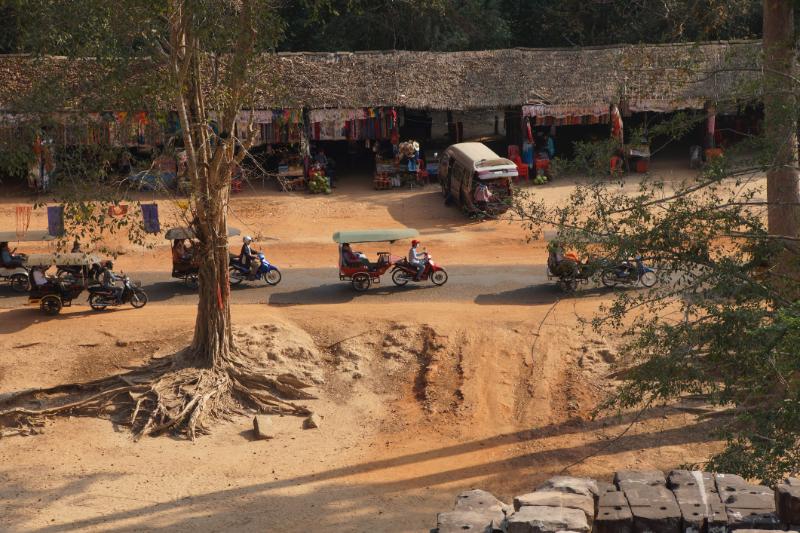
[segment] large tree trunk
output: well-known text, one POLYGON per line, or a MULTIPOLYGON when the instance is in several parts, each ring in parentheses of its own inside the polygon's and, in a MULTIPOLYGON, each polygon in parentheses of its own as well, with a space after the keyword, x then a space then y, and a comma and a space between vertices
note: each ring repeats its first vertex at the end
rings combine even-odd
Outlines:
POLYGON ((209 189, 216 189, 206 202, 198 202, 195 223, 195 230, 199 237, 202 256, 199 271, 199 299, 194 336, 190 351, 190 358, 200 366, 219 366, 222 361, 227 360, 233 347, 229 301, 229 279, 228 269, 229 259, 226 216, 230 176, 208 176, 207 180, 218 185, 209 189))
POLYGON ((797 105, 796 95, 795 62, 794 2, 790 0, 764 0, 763 31, 765 133, 769 146, 774 148, 774 159, 767 173, 768 224, 769 232, 774 235, 796 237, 800 235, 800 182, 798 175, 797 105))

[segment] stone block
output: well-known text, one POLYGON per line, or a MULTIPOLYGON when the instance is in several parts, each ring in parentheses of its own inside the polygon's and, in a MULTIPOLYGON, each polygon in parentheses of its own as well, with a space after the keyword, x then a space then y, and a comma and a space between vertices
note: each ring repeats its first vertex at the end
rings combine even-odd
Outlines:
POLYGON ((598 507, 610 507, 623 506, 627 507, 629 505, 624 493, 620 492, 608 492, 600 496, 598 503, 598 507))
POLYGON ((800 484, 792 485, 785 483, 776 486, 775 495, 776 511, 781 521, 786 524, 800 524, 800 484))
POLYGON ((638 471, 625 470, 615 472, 614 477, 614 484, 621 490, 642 486, 666 486, 666 480, 663 473, 659 471, 638 471))
POLYGON ((633 533, 633 515, 624 494, 620 492, 608 492, 601 495, 598 504, 597 513, 594 524, 594 533, 633 533))
POLYGON ((631 505, 631 512, 633 516, 633 529, 634 533, 679 533, 681 529, 682 518, 680 509, 675 501, 671 502, 660 502, 645 506, 635 506, 631 505))
POLYGON ((691 491, 695 489, 699 492, 716 493, 716 485, 713 474, 699 471, 677 470, 672 470, 667 477, 667 486, 674 491, 680 490, 687 491, 691 491))
POLYGON ((535 490, 542 491, 546 490, 585 495, 586 496, 591 496, 596 500, 599 495, 599 489, 596 481, 589 478, 583 478, 568 476, 554 476, 546 481, 535 490))
POLYGON ((640 506, 645 506, 657 503, 675 504, 676 500, 674 494, 665 486, 659 485, 655 486, 641 485, 634 485, 623 491, 631 507, 640 506))
POLYGON ((275 430, 271 416, 265 415, 256 415, 253 420, 254 434, 256 439, 270 439, 275 437, 275 430))
POLYGON ((493 531, 501 531, 502 524, 505 516, 511 512, 512 508, 498 499, 490 493, 485 491, 476 489, 463 492, 457 497, 454 507, 454 511, 466 511, 480 513, 491 520, 493 531))
POLYGON ((740 476, 731 474, 714 474, 715 483, 718 491, 723 499, 725 493, 733 492, 746 487, 750 484, 740 476))
POLYGON ((602 495, 608 492, 618 492, 618 488, 612 483, 601 481, 596 482, 598 489, 598 495, 602 495))
POLYGON ((729 507, 744 509, 761 509, 769 511, 775 511, 776 505, 776 500, 773 492, 767 493, 759 492, 748 490, 740 490, 742 491, 729 492, 724 495, 723 503, 729 507))
POLYGON ((496 528, 492 517, 484 513, 466 510, 455 510, 450 512, 439 513, 437 516, 437 527, 434 531, 438 533, 461 533, 465 532, 482 533, 492 533, 496 530, 501 531, 499 523, 496 528))
POLYGON ((321 419, 319 415, 315 413, 313 413, 304 420, 303 425, 303 429, 315 429, 320 428, 321 424, 321 419))
POLYGON ((517 511, 522 507, 527 506, 537 506, 560 507, 581 510, 586 516, 588 524, 591 526, 595 515, 595 502, 593 497, 581 494, 567 493, 549 490, 543 490, 521 495, 514 498, 513 503, 514 510, 517 511))
POLYGON ((504 524, 506 533, 554 533, 558 531, 573 531, 577 533, 589 533, 590 527, 583 512, 577 509, 539 506, 524 506, 507 517, 504 524))
POLYGON ((774 530, 780 528, 780 521, 775 513, 757 509, 739 509, 728 506, 726 506, 728 525, 731 530, 748 529, 755 529, 774 530))

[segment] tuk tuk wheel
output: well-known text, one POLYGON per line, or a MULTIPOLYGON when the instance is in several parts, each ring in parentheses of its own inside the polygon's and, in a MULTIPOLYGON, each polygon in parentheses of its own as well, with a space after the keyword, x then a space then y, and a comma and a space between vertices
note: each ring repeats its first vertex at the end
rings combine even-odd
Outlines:
POLYGON ((185 276, 184 280, 187 287, 193 290, 196 290, 199 286, 199 279, 197 275, 190 275, 186 277, 185 276))
POLYGON ((43 312, 48 315, 54 316, 59 314, 61 310, 63 305, 61 300, 58 296, 52 295, 47 295, 42 298, 40 302, 40 307, 43 312))
POLYGON ((352 280, 352 285, 355 290, 359 292, 363 292, 369 289, 371 283, 370 276, 366 273, 356 273, 358 274, 353 275, 352 280))
POLYGON ((21 273, 19 274, 15 274, 11 276, 10 282, 12 290, 19 292, 24 292, 28 291, 29 287, 29 279, 27 275, 21 273))
POLYGON ((569 294, 573 293, 577 288, 578 281, 574 278, 562 278, 558 280, 558 285, 562 292, 569 294))

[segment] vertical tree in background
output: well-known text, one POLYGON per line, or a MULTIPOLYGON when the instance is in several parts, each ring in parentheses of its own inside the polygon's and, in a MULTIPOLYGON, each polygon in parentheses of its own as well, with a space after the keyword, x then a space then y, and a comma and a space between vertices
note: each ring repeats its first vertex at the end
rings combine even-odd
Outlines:
POLYGON ((795 75, 795 53, 794 2, 790 0, 764 0, 763 26, 764 90, 765 140, 774 150, 774 155, 767 171, 768 225, 770 234, 791 237, 800 236, 800 183, 798 171, 797 110, 796 92, 798 85, 795 75))

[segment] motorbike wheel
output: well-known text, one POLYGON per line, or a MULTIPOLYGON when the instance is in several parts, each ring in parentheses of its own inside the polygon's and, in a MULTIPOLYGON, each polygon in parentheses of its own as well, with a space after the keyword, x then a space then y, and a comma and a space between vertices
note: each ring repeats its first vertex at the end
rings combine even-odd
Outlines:
POLYGON ((241 284, 244 280, 244 275, 238 269, 234 267, 229 267, 229 279, 232 286, 241 284))
POLYGON ((145 292, 140 290, 134 290, 130 301, 132 307, 138 309, 143 307, 148 303, 148 298, 145 292))
POLYGON ((359 292, 363 292, 369 289, 371 284, 371 280, 369 275, 365 273, 356 273, 352 278, 352 285, 355 290, 359 292))
POLYGON ((267 284, 271 286, 275 286, 280 283, 282 277, 280 271, 276 269, 271 270, 264 275, 264 280, 267 284))
POLYGON ((90 306, 93 310, 100 311, 105 310, 108 304, 104 300, 102 294, 91 294, 88 301, 90 306))
POLYGON ((40 303, 40 307, 43 312, 48 315, 54 316, 59 314, 63 306, 61 299, 57 296, 53 295, 47 295, 41 299, 40 303))
POLYGON ((447 282, 448 278, 446 271, 442 269, 443 270, 438 270, 430 274, 430 278, 433 284, 437 286, 442 286, 447 282))
POLYGON ((641 283, 644 287, 649 288, 653 287, 657 281, 657 277, 655 273, 651 271, 646 271, 641 275, 640 280, 641 283))
POLYGON ((607 269, 602 272, 601 277, 602 284, 607 287, 611 288, 617 285, 618 280, 615 269, 607 269))
POLYGON ((403 286, 407 284, 410 279, 408 274, 400 268, 393 270, 391 277, 393 282, 397 286, 403 286))
POLYGON ((10 279, 11 289, 17 292, 26 292, 29 290, 30 284, 28 276, 20 273, 12 275, 10 279))

